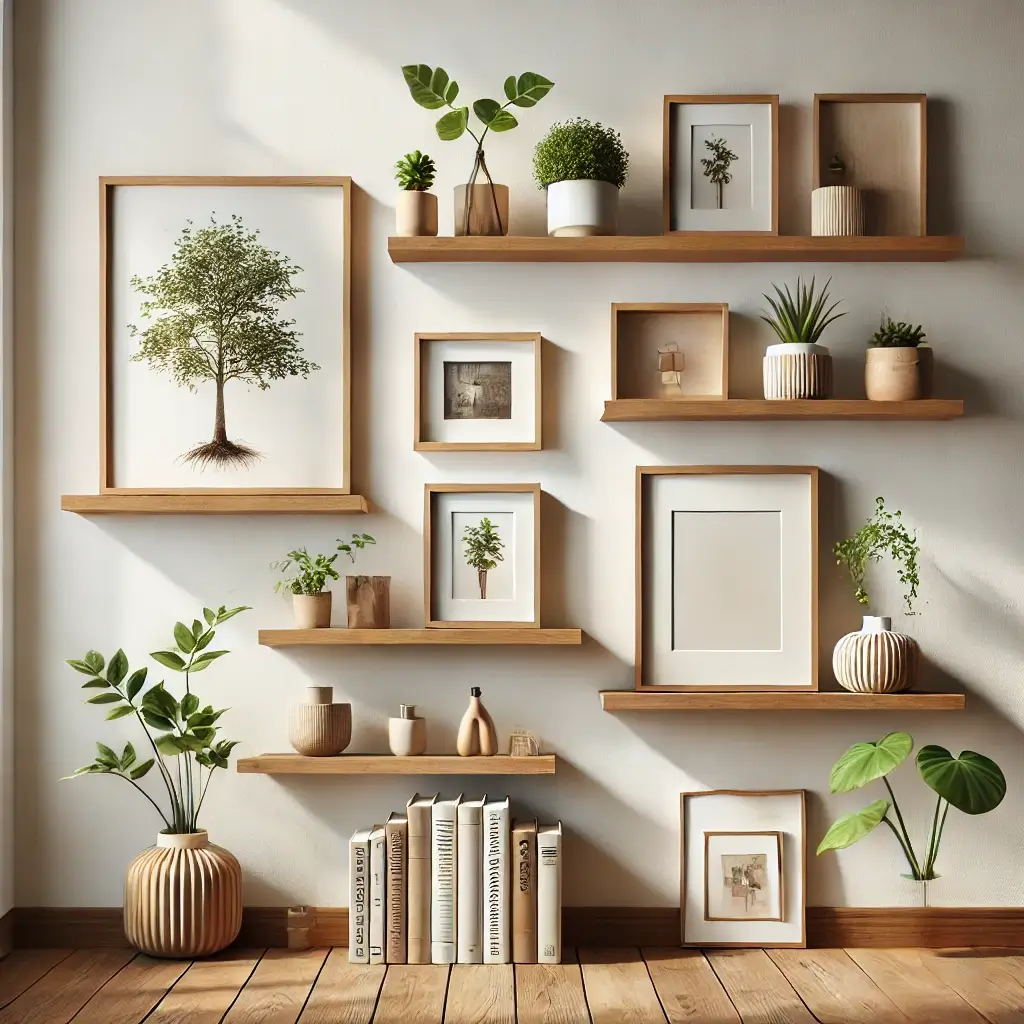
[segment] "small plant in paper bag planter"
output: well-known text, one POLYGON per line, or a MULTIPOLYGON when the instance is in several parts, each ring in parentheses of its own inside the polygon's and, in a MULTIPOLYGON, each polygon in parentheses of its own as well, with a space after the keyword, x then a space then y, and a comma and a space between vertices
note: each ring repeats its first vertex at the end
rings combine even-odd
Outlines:
POLYGON ((329 556, 322 554, 310 555, 306 548, 302 547, 289 552, 285 558, 271 563, 271 568, 284 573, 293 572, 290 576, 275 583, 274 591, 291 593, 296 629, 330 628, 332 609, 332 595, 330 590, 325 590, 329 582, 341 578, 334 566, 338 553, 329 556))
POLYGON ((422 236, 436 236, 438 227, 437 212, 437 197, 429 191, 434 182, 435 166, 431 157, 417 150, 399 159, 396 164, 396 178, 401 189, 396 204, 396 235, 405 237, 422 236))
POLYGON ((867 398, 874 401, 909 401, 931 396, 932 348, 922 344, 926 336, 921 326, 903 322, 895 322, 885 313, 878 329, 871 338, 866 354, 865 371, 865 387, 867 398))
MULTIPOLYGON (((348 628, 390 629, 390 576, 347 575, 346 580, 347 618, 348 628)), ((349 541, 337 540, 337 551, 347 556, 351 563, 355 563, 357 555, 368 547, 377 545, 375 539, 367 533, 354 532, 349 541)))

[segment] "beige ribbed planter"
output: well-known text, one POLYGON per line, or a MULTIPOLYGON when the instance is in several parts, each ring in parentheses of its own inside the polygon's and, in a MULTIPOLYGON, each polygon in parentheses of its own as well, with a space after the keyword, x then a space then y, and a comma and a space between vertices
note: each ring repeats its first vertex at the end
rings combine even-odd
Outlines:
POLYGON ((919 351, 917 347, 876 347, 866 349, 865 376, 865 386, 867 398, 873 401, 905 401, 916 400, 921 397, 921 380, 919 351))
POLYGON ((124 926, 127 940, 142 952, 158 957, 191 958, 213 954, 230 945, 239 934, 242 920, 241 864, 230 852, 209 842, 206 830, 190 834, 158 834, 157 845, 142 852, 128 866, 125 879, 124 926))
POLYGON ((319 594, 311 595, 293 594, 293 610, 296 629, 328 628, 331 624, 332 604, 332 591, 326 591, 319 594))
POLYGON ((396 235, 401 237, 436 236, 438 229, 438 216, 437 197, 428 191, 404 190, 399 192, 396 204, 396 235))
POLYGON ((832 359, 827 348, 818 345, 798 343, 780 343, 768 347, 763 362, 764 398, 775 400, 798 399, 828 399, 832 392, 832 359))
POLYGON ((811 203, 811 236, 858 236, 865 234, 865 220, 863 194, 860 189, 852 186, 826 186, 812 190, 811 203))
POLYGON ((306 687, 304 703, 293 705, 289 711, 289 740, 294 749, 301 755, 317 757, 338 755, 347 747, 351 739, 351 703, 333 703, 333 687, 306 687))
POLYGON ((864 616, 862 631, 848 634, 839 640, 833 652, 833 670, 837 680, 843 688, 851 692, 880 694, 900 692, 912 688, 917 680, 920 648, 915 640, 907 635, 890 631, 891 619, 887 617, 864 616))

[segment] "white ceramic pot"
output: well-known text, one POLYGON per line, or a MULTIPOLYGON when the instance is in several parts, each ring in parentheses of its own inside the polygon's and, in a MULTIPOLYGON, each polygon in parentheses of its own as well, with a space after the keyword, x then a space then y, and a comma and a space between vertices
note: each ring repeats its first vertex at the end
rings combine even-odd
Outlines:
POLYGON ((549 236, 575 237, 617 234, 618 188, 612 183, 595 180, 571 180, 552 184, 547 187, 547 227, 549 236))
POLYGON ((864 616, 861 631, 848 634, 840 639, 833 652, 833 670, 837 680, 843 688, 851 692, 880 694, 900 692, 912 688, 917 681, 920 647, 909 635, 891 631, 891 617, 864 616))
POLYGON ((316 595, 307 595, 293 594, 293 610, 296 629, 328 628, 331 624, 332 592, 326 591, 316 595))
POLYGON ((485 183, 468 187, 465 183, 454 188, 454 232, 456 236, 469 235, 480 236, 507 235, 509 228, 509 186, 498 184, 492 185, 485 183))
POLYGON ((351 703, 333 703, 333 687, 306 687, 304 703, 291 706, 289 713, 289 742, 300 755, 315 757, 335 756, 343 752, 351 742, 351 703))
POLYGON ((763 362, 764 398, 776 400, 801 399, 828 399, 832 394, 832 359, 828 349, 821 345, 802 343, 780 343, 767 347, 763 362))
POLYGON ((811 236, 858 236, 865 234, 865 220, 863 194, 860 189, 852 186, 825 186, 812 191, 811 204, 811 236))
POLYGON ((438 229, 437 197, 428 191, 404 190, 399 192, 396 204, 396 236, 408 237, 421 236, 436 236, 438 229))
POLYGON ((389 746, 394 756, 418 756, 424 754, 426 747, 426 720, 415 715, 415 705, 400 705, 400 716, 396 718, 389 718, 389 746))
POLYGON ((865 376, 865 387, 867 398, 873 401, 911 401, 921 398, 921 380, 919 352, 917 347, 876 347, 866 349, 865 376))

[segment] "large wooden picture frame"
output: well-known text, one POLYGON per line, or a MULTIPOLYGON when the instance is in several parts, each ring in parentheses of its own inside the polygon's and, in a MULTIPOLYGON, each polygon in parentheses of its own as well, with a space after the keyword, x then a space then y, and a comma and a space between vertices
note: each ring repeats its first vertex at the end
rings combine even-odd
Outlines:
MULTIPOLYGON (((108 176, 99 180, 100 248, 100 486, 101 494, 172 495, 349 494, 351 490, 350 465, 351 429, 350 348, 351 296, 351 238, 352 182, 349 176, 108 176), (115 300, 115 287, 128 288, 128 276, 153 270, 128 266, 115 268, 115 250, 118 245, 119 190, 134 189, 247 189, 251 187, 271 189, 293 188, 305 190, 313 204, 326 188, 340 190, 340 201, 330 207, 341 211, 335 255, 340 254, 340 277, 324 276, 341 299, 342 309, 330 312, 330 320, 338 328, 336 349, 327 335, 316 343, 327 346, 333 364, 341 373, 335 389, 329 375, 321 386, 331 397, 317 405, 340 431, 340 437, 331 433, 329 444, 334 453, 315 474, 336 478, 336 483, 317 482, 310 485, 202 486, 123 486, 119 481, 115 436, 120 429, 115 412, 116 393, 115 332, 124 330, 115 300)), ((160 236, 167 263, 171 260, 173 236, 160 236)), ((187 221, 197 231, 206 225, 198 216, 187 221)), ((316 446, 317 438, 309 436, 303 443, 316 446)), ((231 209, 215 211, 226 220, 231 209)), ((274 248, 273 239, 267 239, 270 250, 274 248)))

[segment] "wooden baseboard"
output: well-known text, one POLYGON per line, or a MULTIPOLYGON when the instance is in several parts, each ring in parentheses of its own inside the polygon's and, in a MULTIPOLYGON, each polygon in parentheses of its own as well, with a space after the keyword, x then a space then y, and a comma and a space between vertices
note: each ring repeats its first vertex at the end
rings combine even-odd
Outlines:
MULTIPOLYGON (((842 908, 812 907, 807 909, 807 944, 813 948, 871 948, 992 946, 1024 948, 1024 908, 842 908)), ((16 948, 86 948, 102 946, 126 946, 120 908, 17 908, 0 921, 0 949, 6 926, 16 948)), ((567 946, 621 947, 626 946, 673 946, 679 943, 679 909, 675 907, 565 907, 563 913, 563 940, 567 946)), ((311 946, 346 946, 348 941, 348 908, 314 907, 249 907, 244 910, 242 929, 236 944, 243 947, 304 948, 311 946)))

